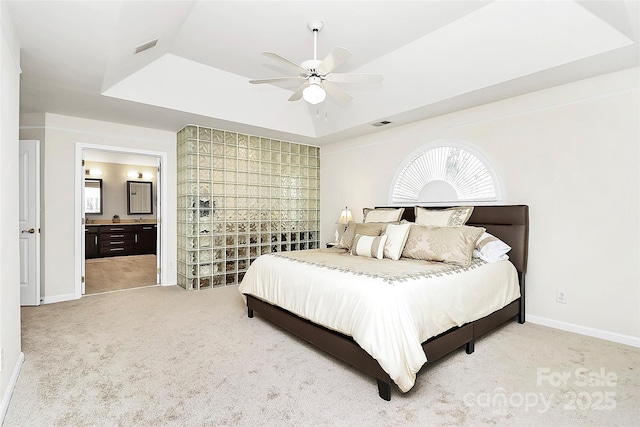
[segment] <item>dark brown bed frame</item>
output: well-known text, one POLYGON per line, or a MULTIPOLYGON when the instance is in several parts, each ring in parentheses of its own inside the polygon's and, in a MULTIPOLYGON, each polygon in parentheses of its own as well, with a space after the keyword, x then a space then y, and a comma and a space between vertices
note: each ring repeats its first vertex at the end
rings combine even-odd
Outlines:
MULTIPOLYGON (((527 268, 529 217, 527 205, 513 205, 511 206, 476 206, 467 225, 484 227, 490 233, 507 243, 512 249, 509 253, 510 262, 517 268, 521 297, 503 308, 483 318, 449 330, 424 342, 422 346, 428 360, 423 367, 464 345, 468 354, 473 353, 475 339, 516 317, 519 323, 525 323, 525 275, 527 268)), ((320 326, 279 307, 270 304, 250 295, 246 295, 247 299, 248 316, 252 318, 255 310, 266 319, 343 361, 376 378, 380 397, 385 400, 390 401, 393 382, 389 376, 380 366, 376 360, 365 351, 350 337, 320 326)), ((405 207, 403 219, 414 221, 414 207, 405 207)))

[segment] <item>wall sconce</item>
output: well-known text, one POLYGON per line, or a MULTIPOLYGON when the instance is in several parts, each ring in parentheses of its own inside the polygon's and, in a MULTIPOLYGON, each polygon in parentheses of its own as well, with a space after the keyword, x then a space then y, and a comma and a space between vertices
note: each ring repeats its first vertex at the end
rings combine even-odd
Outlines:
POLYGON ((85 169, 85 175, 96 176, 100 176, 102 175, 102 171, 99 169, 95 168, 91 168, 89 169, 85 169))
POLYGON ((147 179, 151 179, 153 178, 153 174, 149 172, 141 172, 131 171, 127 173, 127 177, 129 178, 136 179, 143 179, 141 178, 147 179))

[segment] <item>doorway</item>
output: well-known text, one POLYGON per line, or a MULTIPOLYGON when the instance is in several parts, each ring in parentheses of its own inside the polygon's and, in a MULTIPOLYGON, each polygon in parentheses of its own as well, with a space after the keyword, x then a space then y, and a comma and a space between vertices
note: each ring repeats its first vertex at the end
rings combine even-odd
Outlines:
POLYGON ((166 160, 166 153, 161 153, 117 147, 78 143, 76 152, 82 166, 77 175, 78 219, 82 226, 77 234, 80 249, 77 254, 79 260, 81 279, 76 287, 77 297, 154 285, 163 284, 162 267, 164 263, 162 240, 163 231, 161 218, 165 215, 166 177, 161 173, 163 164, 166 160), (149 199, 146 203, 136 200, 130 200, 134 195, 129 194, 130 188, 139 188, 143 184, 149 184, 149 191, 140 193, 149 199))

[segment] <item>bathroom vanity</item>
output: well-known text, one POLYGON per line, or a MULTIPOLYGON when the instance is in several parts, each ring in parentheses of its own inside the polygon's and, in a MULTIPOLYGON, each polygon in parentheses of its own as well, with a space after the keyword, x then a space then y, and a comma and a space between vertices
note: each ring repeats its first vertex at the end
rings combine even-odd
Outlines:
POLYGON ((157 224, 141 223, 117 223, 119 224, 97 225, 85 225, 85 259, 112 256, 134 255, 149 254, 156 254, 157 228, 157 224))

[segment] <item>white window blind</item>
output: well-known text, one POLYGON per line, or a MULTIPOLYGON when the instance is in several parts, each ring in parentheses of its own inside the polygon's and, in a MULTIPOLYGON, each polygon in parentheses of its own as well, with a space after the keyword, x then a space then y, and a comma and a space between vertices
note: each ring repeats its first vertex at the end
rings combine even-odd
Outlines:
MULTIPOLYGON (((396 203, 409 202, 420 202, 421 193, 428 184, 438 181, 449 184, 455 191, 458 201, 485 201, 496 200, 497 196, 495 183, 487 166, 476 156, 463 148, 454 146, 442 146, 427 150, 410 161, 400 173, 393 188, 392 197, 392 202, 396 203)), ((451 200, 441 200, 445 202, 451 200)))

